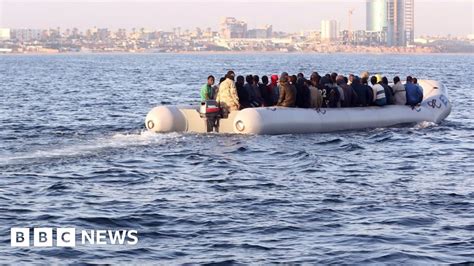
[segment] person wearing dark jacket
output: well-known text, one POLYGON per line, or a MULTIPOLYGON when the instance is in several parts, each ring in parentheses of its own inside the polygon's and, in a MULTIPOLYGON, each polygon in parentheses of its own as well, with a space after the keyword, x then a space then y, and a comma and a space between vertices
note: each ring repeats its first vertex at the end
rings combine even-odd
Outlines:
POLYGON ((352 107, 356 106, 357 100, 357 95, 352 87, 348 85, 344 78, 344 76, 340 75, 338 75, 336 79, 337 86, 339 86, 342 90, 344 94, 344 101, 341 102, 341 107, 352 107))
POLYGON ((271 92, 268 88, 269 84, 268 86, 269 81, 268 76, 264 75, 263 77, 262 75, 262 83, 259 84, 260 93, 262 97, 264 102, 264 106, 271 106, 273 105, 273 101, 271 92))
POLYGON ((362 73, 363 75, 363 76, 360 80, 361 85, 365 86, 369 86, 370 87, 370 90, 368 92, 370 96, 370 101, 367 102, 369 106, 370 105, 374 105, 374 97, 373 90, 369 85, 368 80, 369 79, 368 72, 366 71, 362 73))
POLYGON ((278 101, 279 97, 279 92, 278 79, 278 75, 275 74, 271 76, 271 81, 269 86, 268 87, 269 92, 272 96, 272 102, 271 106, 276 105, 278 101))
POLYGON ((328 96, 327 89, 324 83, 327 83, 328 81, 327 77, 325 76, 319 78, 318 89, 320 90, 322 98, 322 103, 321 107, 326 108, 327 106, 326 104, 328 96), (323 80, 324 78, 324 82, 323 80))
POLYGON ((251 107, 255 107, 258 106, 255 92, 254 87, 254 80, 252 75, 247 75, 245 78, 246 84, 245 82, 244 89, 246 90, 248 97, 249 103, 251 107))
POLYGON ((406 79, 405 89, 406 91, 407 105, 414 106, 420 103, 423 99, 423 93, 420 88, 420 87, 413 83, 413 78, 409 75, 406 79))
POLYGON ((248 108, 250 107, 249 96, 247 91, 244 87, 245 80, 244 77, 239 75, 236 80, 235 87, 236 85, 237 93, 239 98, 239 102, 241 107, 241 109, 248 108))
POLYGON ((337 86, 332 83, 331 76, 329 75, 325 75, 327 76, 322 77, 319 84, 323 85, 322 93, 323 95, 323 107, 336 108, 340 98, 339 89, 338 91, 337 86))
POLYGON ((296 75, 292 75, 290 76, 289 77, 289 83, 294 86, 296 85, 297 77, 296 75))
POLYGON ((379 84, 383 86, 385 91, 386 100, 386 104, 389 105, 393 105, 394 103, 394 96, 392 88, 388 85, 388 81, 387 77, 384 76, 379 84))
POLYGON ((260 79, 258 75, 254 75, 253 78, 254 84, 253 82, 253 87, 255 95, 255 101, 258 105, 256 106, 262 106, 264 101, 261 93, 261 89, 260 89, 262 84, 260 83, 260 79))
POLYGON ((338 74, 334 72, 332 73, 330 74, 332 75, 330 75, 332 83, 334 84, 338 83, 336 81, 338 74))
POLYGON ((353 80, 352 87, 357 95, 357 99, 356 104, 357 107, 365 107, 369 105, 372 101, 372 92, 371 94, 372 89, 369 85, 361 84, 361 79, 357 76, 355 76, 353 80))
POLYGON ((296 89, 292 86, 289 83, 289 78, 288 74, 285 72, 281 75, 280 79, 279 90, 279 99, 277 103, 277 106, 290 107, 295 107, 296 95, 296 89))
POLYGON ((309 108, 310 106, 310 92, 309 88, 305 83, 305 78, 303 77, 299 77, 296 82, 296 92, 297 90, 296 97, 296 107, 303 108, 309 108))

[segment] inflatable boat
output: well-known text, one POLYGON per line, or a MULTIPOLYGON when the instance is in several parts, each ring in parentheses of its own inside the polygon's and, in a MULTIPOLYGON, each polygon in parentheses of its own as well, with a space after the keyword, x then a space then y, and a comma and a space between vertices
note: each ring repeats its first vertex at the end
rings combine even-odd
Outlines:
POLYGON ((148 130, 156 132, 191 132, 202 133, 211 132, 245 134, 292 134, 311 133, 388 127, 402 124, 423 122, 423 121, 439 123, 449 115, 451 110, 451 104, 448 98, 447 89, 441 83, 431 80, 418 80, 424 91, 424 98, 421 104, 415 107, 398 105, 389 105, 381 107, 374 106, 368 107, 308 109, 299 108, 271 107, 249 108, 223 115, 219 108, 212 101, 202 102, 200 106, 159 106, 152 109, 146 117, 145 125, 148 130))

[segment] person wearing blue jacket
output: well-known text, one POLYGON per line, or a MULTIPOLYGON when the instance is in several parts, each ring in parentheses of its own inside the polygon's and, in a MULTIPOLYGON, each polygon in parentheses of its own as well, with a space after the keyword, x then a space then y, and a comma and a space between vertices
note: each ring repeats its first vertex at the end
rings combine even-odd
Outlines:
POLYGON ((413 83, 413 79, 411 76, 407 76, 405 85, 406 95, 407 100, 406 105, 414 106, 420 103, 423 99, 423 93, 419 86, 413 83))

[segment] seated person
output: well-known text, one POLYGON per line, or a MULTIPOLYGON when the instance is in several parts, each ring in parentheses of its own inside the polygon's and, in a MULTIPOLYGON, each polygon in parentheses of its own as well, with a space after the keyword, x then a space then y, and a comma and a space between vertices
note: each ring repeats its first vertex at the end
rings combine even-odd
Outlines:
POLYGON ((379 84, 383 86, 384 87, 387 105, 393 105, 394 103, 394 97, 392 88, 388 85, 388 79, 384 76, 379 84))
POLYGON ((344 95, 344 99, 341 103, 341 107, 351 107, 356 106, 357 98, 357 96, 353 88, 349 85, 348 85, 346 80, 343 75, 339 75, 336 77, 336 81, 338 88, 341 88, 344 95))
POLYGON ((290 107, 295 107, 296 97, 296 88, 289 83, 289 78, 288 74, 285 72, 282 74, 280 78, 279 91, 279 99, 277 103, 277 106, 290 107))
POLYGON ((367 85, 361 84, 361 80, 359 77, 355 76, 353 80, 353 82, 351 86, 354 90, 357 96, 357 100, 355 106, 358 107, 365 107, 367 106, 371 103, 372 99, 372 92, 371 94, 372 89, 367 85))
POLYGON ((393 80, 394 84, 392 87, 394 99, 394 104, 397 105, 406 105, 406 92, 405 87, 400 80, 401 79, 397 76, 395 76, 393 80))
POLYGON ((370 81, 372 85, 372 88, 374 96, 374 101, 377 106, 383 106, 387 104, 386 98, 385 91, 384 87, 380 84, 378 83, 381 82, 381 78, 379 74, 378 77, 374 76, 371 77, 370 81))
POLYGON ((338 107, 338 103, 340 99, 340 94, 338 89, 336 85, 332 83, 331 77, 330 75, 326 75, 320 79, 320 85, 322 85, 323 105, 323 107, 331 108, 335 108, 338 107))
POLYGON ((215 80, 214 76, 210 75, 207 80, 207 83, 203 85, 200 91, 201 101, 212 100, 210 99, 215 99, 215 97, 214 93, 215 89, 213 87, 215 80))
POLYGON ((238 97, 236 88, 234 83, 234 79, 235 75, 233 71, 229 71, 226 75, 226 79, 220 84, 218 94, 216 100, 219 106, 225 112, 229 112, 241 109, 240 108, 239 97, 238 97))
POLYGON ((259 86, 260 92, 264 101, 264 106, 271 106, 273 105, 273 101, 272 96, 271 89, 269 89, 269 81, 268 76, 264 75, 263 77, 262 75, 262 83, 259 84, 259 86))
POLYGON ((310 103, 311 99, 310 98, 311 96, 309 88, 306 83, 306 79, 303 77, 301 77, 302 73, 298 79, 297 77, 296 85, 295 85, 297 93, 296 94, 296 107, 301 108, 310 108, 310 103))
POLYGON ((239 102, 241 107, 241 109, 243 109, 251 107, 249 99, 249 95, 245 87, 244 88, 245 81, 244 77, 240 75, 236 77, 238 78, 237 79, 235 85, 236 85, 237 93, 239 98, 239 102))
POLYGON ((409 75, 406 79, 405 89, 406 91, 406 104, 412 106, 414 106, 422 102, 423 98, 423 93, 419 86, 413 83, 413 78, 409 75))
POLYGON ((316 108, 318 109, 322 107, 322 101, 323 101, 321 92, 318 88, 320 77, 317 73, 313 73, 310 77, 310 83, 309 87, 310 93, 310 107, 312 108, 316 108))

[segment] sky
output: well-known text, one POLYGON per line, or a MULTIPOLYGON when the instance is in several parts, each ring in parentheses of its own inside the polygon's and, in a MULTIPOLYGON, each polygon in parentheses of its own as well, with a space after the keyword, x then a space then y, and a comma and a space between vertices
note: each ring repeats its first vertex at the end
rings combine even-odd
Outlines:
MULTIPOLYGON (((352 20, 353 29, 365 29, 365 0, 278 0, 274 1, 262 0, 223 0, 219 1, 185 0, 141 0, 137 1, 103 0, 68 0, 64 1, 54 0, 0 0, 0 27, 11 28, 71 28, 76 27, 82 30, 94 27, 105 27, 113 29, 122 28, 138 28, 171 30, 175 27, 186 29, 203 28, 210 27, 217 31, 221 17, 232 16, 247 22, 250 29, 267 24, 272 24, 275 31, 298 32, 302 30, 318 30, 322 19, 334 19, 340 22, 340 29, 348 29, 348 9, 354 9, 352 20)), ((415 0, 415 35, 444 35, 463 36, 474 33, 474 0, 415 0)))

